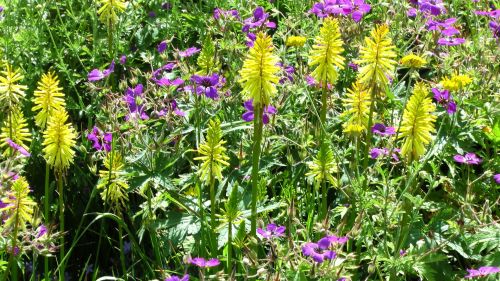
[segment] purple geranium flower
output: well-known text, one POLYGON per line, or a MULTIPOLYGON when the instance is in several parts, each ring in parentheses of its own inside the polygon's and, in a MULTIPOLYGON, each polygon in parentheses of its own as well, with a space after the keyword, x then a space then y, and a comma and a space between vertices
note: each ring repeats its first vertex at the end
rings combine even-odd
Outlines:
MULTIPOLYGON (((213 99, 218 99, 218 89, 222 87, 224 79, 220 77, 216 72, 210 76, 203 76, 195 75, 191 76, 191 81, 195 83, 195 92, 199 95, 203 94, 207 97, 213 99)), ((190 89, 190 87, 187 88, 190 89)))
POLYGON ((120 61, 120 64, 124 65, 125 64, 127 59, 126 55, 122 55, 120 58, 119 63, 120 61))
POLYGON ((251 29, 260 28, 264 26, 268 27, 269 28, 276 28, 276 24, 272 21, 268 21, 269 14, 265 12, 264 8, 259 6, 254 10, 253 15, 253 16, 248 18, 244 20, 244 25, 242 29, 243 32, 248 33, 251 29))
POLYGON ((267 225, 266 230, 264 230, 261 228, 257 228, 257 234, 264 239, 269 239, 277 237, 281 237, 284 236, 284 231, 285 233, 286 227, 284 226, 278 226, 275 224, 271 223, 267 225))
POLYGON ((493 177, 493 178, 497 184, 500 184, 500 172, 499 174, 495 174, 493 177))
MULTIPOLYGON (((322 86, 321 82, 316 81, 312 76, 308 75, 306 75, 305 79, 308 86, 310 86, 318 88, 322 88, 322 86)), ((327 83, 327 87, 330 91, 333 87, 330 83, 327 83)))
POLYGON ((180 57, 190 57, 199 52, 201 49, 195 47, 191 47, 183 51, 179 51, 178 53, 180 57))
POLYGON ((352 19, 356 22, 359 22, 363 16, 365 14, 371 11, 371 7, 370 5, 365 3, 365 0, 353 0, 352 5, 352 11, 351 15, 352 19))
MULTIPOLYGON (((247 111, 242 116, 243 120, 249 122, 253 120, 254 120, 254 112, 253 99, 251 99, 244 102, 244 106, 247 111)), ((274 107, 270 105, 269 105, 264 108, 264 110, 262 120, 263 120, 263 124, 268 124, 270 119, 268 115, 273 115, 277 113, 277 109, 274 107)))
POLYGON ((315 262, 320 263, 324 262, 326 259, 331 260, 335 258, 337 254, 333 251, 329 250, 329 246, 330 248, 331 244, 330 240, 326 236, 318 241, 318 243, 314 243, 310 242, 306 243, 302 248, 302 252, 304 256, 307 256, 312 258, 315 262))
POLYGON ((165 279, 164 281, 188 281, 189 279, 189 275, 187 274, 185 275, 181 278, 179 277, 174 275, 165 279))
POLYGON ((37 239, 47 234, 47 227, 43 224, 42 224, 38 227, 36 237, 37 239))
POLYGON ((442 0, 418 0, 418 4, 420 11, 427 13, 429 13, 434 16, 435 16, 447 13, 445 8, 442 0))
POLYGON ((143 103, 143 86, 142 84, 138 84, 135 88, 128 88, 126 91, 124 100, 128 105, 130 112, 125 118, 128 121, 130 118, 139 117, 144 120, 148 119, 149 117, 145 112, 144 106, 143 103))
POLYGON ((395 133, 395 128, 393 127, 385 126, 384 124, 380 123, 375 123, 377 124, 373 125, 371 129, 373 133, 382 136, 387 136, 394 135, 395 133))
POLYGON ((175 115, 184 117, 185 116, 185 112, 181 110, 178 106, 176 101, 174 100, 172 100, 169 104, 169 106, 159 111, 157 114, 159 117, 164 116, 166 115, 168 111, 172 111, 175 115))
POLYGON ((463 155, 458 154, 453 157, 453 158, 455 162, 470 165, 477 165, 481 163, 482 161, 482 159, 478 157, 475 153, 470 152, 463 155))
POLYGON ((7 144, 12 148, 18 152, 22 155, 28 157, 32 156, 31 155, 26 149, 9 138, 7 138, 6 141, 7 144))
POLYGON ((407 11, 407 16, 411 18, 416 17, 417 15, 417 9, 413 8, 409 8, 407 11))
POLYGON ((218 266, 220 263, 220 261, 216 258, 212 258, 208 260, 207 260, 204 258, 200 257, 196 257, 192 259, 189 259, 188 263, 194 264, 195 265, 199 267, 206 268, 218 266))
POLYGON ((495 21, 490 21, 489 24, 489 26, 492 32, 494 37, 496 38, 500 38, 500 23, 495 21))
POLYGON ((446 37, 442 37, 436 42, 440 45, 449 46, 454 46, 464 44, 466 40, 463 38, 456 38, 446 37))
POLYGON ((91 133, 87 135, 87 139, 93 142, 93 146, 97 151, 101 151, 104 150, 108 152, 110 152, 111 151, 112 133, 106 132, 108 133, 105 133, 97 127, 95 125, 91 133))
POLYGON ((240 18, 239 13, 237 10, 224 10, 219 8, 215 8, 213 13, 213 17, 217 20, 221 18, 226 19, 233 17, 233 18, 238 19, 240 18))
POLYGON ((363 16, 363 15, 371 11, 371 5, 367 4, 365 0, 324 0, 324 1, 316 3, 313 6, 309 11, 309 13, 314 14, 319 17, 322 18, 329 16, 339 16, 341 15, 346 16, 351 15, 351 17, 355 22, 359 22, 363 16))
POLYGON ((401 249, 399 253, 401 257, 406 255, 407 253, 407 251, 402 249, 401 249))
POLYGON ((500 268, 499 267, 489 266, 483 266, 485 267, 481 267, 478 269, 467 269, 468 273, 464 278, 469 279, 471 279, 475 277, 482 277, 500 272, 500 268))
POLYGON ((161 41, 157 47, 157 50, 160 54, 164 52, 165 51, 167 46, 167 42, 166 41, 162 41, 162 43, 161 41))
POLYGON ((287 80, 293 83, 294 79, 293 75, 295 72, 295 68, 292 66, 288 66, 282 65, 284 64, 280 62, 276 65, 280 67, 284 75, 283 76, 279 81, 280 84, 284 84, 287 80))
POLYGON ((446 90, 440 91, 440 90, 436 88, 432 88, 432 92, 434 93, 434 98, 438 104, 439 104, 444 107, 446 107, 448 114, 452 114, 456 112, 456 104, 453 100, 448 90, 446 90))
POLYGON ((94 69, 90 72, 88 74, 88 80, 91 82, 98 81, 103 79, 111 74, 114 70, 115 63, 114 60, 113 60, 108 68, 102 71, 101 71, 98 69, 94 69))
MULTIPOLYGON (((380 156, 384 156, 389 155, 390 151, 388 148, 372 148, 369 153, 371 158, 374 159, 376 159, 380 157, 380 156)), ((400 153, 400 149, 398 148, 394 148, 391 156, 394 161, 398 162, 399 160, 398 153, 400 153)))

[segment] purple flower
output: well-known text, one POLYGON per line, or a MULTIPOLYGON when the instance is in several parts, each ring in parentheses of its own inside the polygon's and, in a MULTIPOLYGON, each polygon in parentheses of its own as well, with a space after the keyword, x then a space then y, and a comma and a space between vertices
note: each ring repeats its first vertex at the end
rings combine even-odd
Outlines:
POLYGON ((156 17, 156 13, 154 11, 150 11, 148 14, 149 17, 151 18, 155 18, 156 17))
POLYGON ((356 64, 352 62, 351 61, 348 65, 352 70, 357 71, 358 71, 359 66, 356 64))
POLYGON ((490 21, 489 24, 489 26, 492 32, 494 37, 496 38, 500 38, 500 23, 495 21, 490 21))
POLYGON ((407 16, 412 18, 417 16, 417 9, 413 8, 409 8, 407 12, 407 16))
POLYGON ((343 245, 344 244, 348 241, 348 237, 346 236, 342 236, 340 237, 333 235, 329 236, 325 236, 323 239, 327 239, 331 244, 339 244, 343 245))
POLYGON ((159 117, 164 116, 166 115, 168 111, 172 111, 175 115, 184 117, 185 116, 185 112, 178 108, 177 102, 174 100, 172 100, 167 108, 165 108, 159 111, 157 114, 159 117))
POLYGON ((387 128, 384 124, 378 123, 374 124, 371 129, 373 133, 382 136, 387 136, 394 135, 395 133, 395 129, 396 128, 387 126, 387 128))
POLYGON ((284 236, 284 233, 286 229, 285 226, 279 226, 279 227, 275 224, 271 223, 267 225, 266 230, 261 229, 263 228, 258 228, 256 233, 264 239, 269 239, 277 237, 281 237, 284 236))
POLYGON ((429 13, 434 16, 440 15, 446 13, 446 8, 445 10, 444 4, 442 0, 419 0, 418 3, 420 11, 424 12, 429 13))
POLYGON ((139 117, 144 120, 148 119, 150 117, 145 113, 144 109, 143 100, 143 86, 142 84, 138 84, 135 88, 128 88, 126 91, 124 100, 128 105, 130 112, 125 118, 127 121, 131 118, 139 117))
POLYGON ((161 41, 157 47, 157 50, 160 54, 164 52, 165 51, 167 46, 167 42, 166 41, 162 41, 162 43, 161 41))
POLYGON ((22 155, 26 157, 30 157, 31 155, 26 149, 9 138, 7 138, 6 141, 7 144, 16 151, 17 151, 22 155))
POLYGON ((102 71, 101 71, 98 69, 94 69, 90 72, 88 74, 88 80, 91 82, 98 81, 103 79, 111 74, 114 70, 115 63, 114 60, 113 60, 108 68, 102 71))
POLYGON ((432 88, 432 92, 434 93, 434 98, 438 104, 439 104, 444 107, 446 107, 448 114, 452 114, 456 112, 456 104, 453 100, 448 90, 446 90, 440 91, 440 90, 436 88, 432 88))
MULTIPOLYGON (((322 86, 321 82, 317 82, 312 76, 308 75, 305 78, 307 84, 310 86, 318 88, 322 88, 322 86)), ((333 87, 330 83, 327 83, 327 87, 330 91, 333 87)))
POLYGON ((231 17, 238 19, 240 18, 239 13, 237 10, 224 10, 219 8, 215 8, 213 13, 213 17, 217 20, 221 18, 222 17, 223 19, 227 19, 231 17))
POLYGON ((295 68, 292 66, 288 66, 282 65, 284 64, 280 62, 276 65, 279 66, 280 66, 282 71, 284 75, 284 77, 280 78, 279 82, 280 84, 284 84, 287 80, 293 83, 294 79, 293 75, 295 72, 295 68))
POLYGON ((342 15, 346 16, 351 15, 351 17, 355 22, 359 22, 363 16, 363 15, 371 11, 371 5, 367 4, 365 0, 325 0, 322 2, 315 3, 308 13, 314 14, 319 17, 322 18, 329 16, 338 16, 342 15))
POLYGON ((264 8, 259 6, 254 10, 253 15, 253 16, 248 18, 244 20, 244 25, 242 29, 243 32, 247 33, 251 30, 257 28, 265 27, 272 28, 276 28, 276 24, 274 22, 268 21, 269 14, 265 12, 264 8))
POLYGON ((371 11, 371 7, 370 5, 365 3, 365 0, 353 0, 352 7, 352 12, 351 16, 352 18, 355 22, 359 22, 363 16, 365 14, 371 11))
POLYGON ((120 64, 124 65, 125 64, 127 59, 126 55, 122 55, 120 58, 119 63, 120 61, 120 64))
POLYGON ((201 50, 195 47, 191 47, 183 51, 179 51, 178 53, 180 57, 190 57, 199 52, 201 50))
POLYGON ((192 259, 189 259, 188 263, 190 263, 199 267, 206 268, 218 266, 220 263, 220 261, 218 259, 214 258, 207 260, 201 257, 196 257, 192 259))
POLYGON ((469 152, 471 153, 466 153, 464 156, 459 154, 455 155, 453 158, 455 162, 470 165, 477 165, 481 163, 482 161, 482 159, 478 157, 475 153, 473 153, 469 152))
POLYGON ((469 279, 471 279, 475 277, 482 277, 500 272, 500 267, 486 266, 485 267, 481 267, 478 269, 467 269, 468 273, 464 278, 469 279))
POLYGON ((42 224, 38 227, 36 237, 37 239, 47 234, 47 229, 45 225, 43 224, 42 224))
MULTIPOLYGON (((369 153, 371 158, 373 159, 377 159, 378 157, 383 156, 389 155, 390 151, 388 148, 372 148, 369 153)), ((391 156, 394 161, 397 162, 399 161, 399 157, 398 154, 400 153, 400 149, 398 148, 394 148, 391 156)))
MULTIPOLYGON (((253 99, 251 99, 244 102, 244 107, 247 111, 242 115, 242 119, 248 122, 254 120, 254 112, 253 99)), ((263 120, 263 124, 268 124, 270 120, 269 115, 273 115, 277 113, 277 109, 274 107, 270 105, 269 105, 264 108, 264 110, 262 120, 263 120)))
POLYGON ((401 257, 406 255, 407 253, 407 251, 402 249, 401 249, 399 253, 401 257))
POLYGON ((174 275, 165 279, 164 281, 188 281, 189 279, 189 275, 187 274, 185 275, 181 278, 179 277, 174 275))
POLYGON ((458 38, 442 37, 444 38, 440 38, 437 42, 439 45, 450 46, 454 46, 464 44, 466 40, 463 38, 458 38))
POLYGON ((93 142, 93 146, 97 151, 101 151, 104 150, 108 152, 110 152, 111 151, 112 133, 106 132, 108 133, 105 133, 97 127, 95 125, 91 133, 87 135, 87 139, 93 142))
POLYGON ((315 262, 320 263, 324 262, 326 259, 331 260, 335 258, 337 254, 333 251, 329 250, 331 243, 327 237, 324 237, 317 242, 319 243, 314 243, 310 242, 306 243, 302 248, 302 252, 304 256, 307 256, 312 258, 315 262))
POLYGON ((500 184, 500 172, 499 174, 495 174, 493 177, 493 178, 497 184, 500 184))
POLYGON ((195 83, 195 92, 199 95, 203 94, 207 97, 213 99, 217 99, 218 97, 218 89, 221 88, 223 83, 220 81, 224 80, 219 78, 221 77, 216 73, 215 73, 210 76, 205 76, 193 75, 190 80, 195 83))

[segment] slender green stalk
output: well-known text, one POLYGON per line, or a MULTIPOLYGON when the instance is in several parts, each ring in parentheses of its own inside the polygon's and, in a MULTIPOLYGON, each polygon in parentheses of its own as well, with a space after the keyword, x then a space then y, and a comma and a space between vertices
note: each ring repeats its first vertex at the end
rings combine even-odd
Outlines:
MULTIPOLYGON (((372 81, 371 86, 372 84, 371 89, 370 99, 371 97, 370 108, 369 117, 367 131, 367 135, 366 144, 363 155, 364 156, 363 167, 363 172, 366 173, 366 170, 368 166, 369 153, 369 147, 370 149, 373 134, 371 128, 373 124, 373 118, 375 106, 375 99, 377 88, 377 86, 372 81)), ((365 190, 368 185, 368 177, 365 176, 364 183, 364 188, 365 190)))
POLYGON ((203 195, 201 186, 202 185, 197 182, 198 196, 198 201, 200 217, 201 224, 200 235, 200 254, 201 256, 205 256, 205 214, 203 204, 203 195))
POLYGON ((159 251, 159 247, 156 235, 152 228, 152 220, 153 222, 152 213, 153 213, 152 208, 152 195, 151 184, 150 186, 149 184, 147 193, 148 199, 148 228, 152 245, 154 250, 155 262, 158 266, 161 265, 161 256, 159 251))
POLYGON ((211 237, 211 241, 212 255, 217 255, 217 249, 216 234, 215 229, 216 231, 216 219, 215 214, 216 210, 215 191, 215 179, 211 172, 210 179, 210 193, 211 215, 210 213, 211 219, 211 231, 212 229, 211 237))
MULTIPOLYGON (((50 169, 48 164, 46 162, 45 181, 45 189, 44 206, 44 210, 45 224, 49 223, 50 219, 50 199, 49 192, 50 169)), ((49 278, 49 260, 47 256, 45 256, 44 259, 44 274, 45 278, 49 278)))
MULTIPOLYGON (((59 220, 61 237, 60 240, 60 258, 61 262, 64 258, 65 254, 65 247, 64 242, 65 244, 64 233, 65 226, 64 217, 64 204, 63 185, 62 172, 58 172, 58 180, 57 178, 59 197, 59 220)), ((62 263, 59 273, 59 278, 64 281, 65 264, 66 263, 62 263)))
POLYGON ((228 240, 227 259, 227 267, 228 275, 231 276, 233 268, 232 263, 232 221, 231 219, 228 223, 228 240))
MULTIPOLYGON (((320 124, 321 129, 320 136, 320 150, 325 145, 326 129, 327 105, 327 81, 323 81, 321 101, 320 124)), ((325 179, 323 178, 321 183, 322 189, 322 198, 321 203, 320 218, 325 218, 327 214, 327 187, 325 179)))
MULTIPOLYGON (((10 280, 18 280, 18 267, 16 262, 15 261, 15 250, 17 247, 18 225, 18 217, 19 219, 18 207, 16 210, 16 218, 14 226, 14 230, 12 240, 12 246, 7 268, 3 276, 2 281, 6 280, 9 275, 9 269, 13 270, 12 271, 12 279, 10 280)), ((21 199, 16 199, 18 200, 17 204, 19 207, 19 200, 21 199)))
POLYGON ((254 128, 252 161, 252 173, 251 177, 252 181, 252 193, 251 216, 251 236, 256 237, 257 213, 257 201, 259 185, 259 166, 261 150, 262 132, 263 123, 262 122, 263 110, 261 104, 256 104, 254 110, 254 128))
POLYGON ((119 233, 119 238, 120 256, 120 260, 124 278, 127 279, 127 271, 125 263, 124 249, 123 236, 123 230, 122 225, 123 224, 119 223, 119 229, 118 227, 119 233))

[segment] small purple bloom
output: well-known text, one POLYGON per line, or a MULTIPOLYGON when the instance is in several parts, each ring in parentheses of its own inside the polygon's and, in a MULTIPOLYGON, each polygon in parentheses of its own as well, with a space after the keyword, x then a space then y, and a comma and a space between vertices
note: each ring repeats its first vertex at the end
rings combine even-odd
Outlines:
POLYGON ((22 155, 26 157, 30 157, 31 155, 25 148, 11 140, 10 138, 7 138, 6 141, 9 146, 20 153, 22 155))
POLYGON ((223 19, 227 19, 231 17, 238 19, 240 18, 239 13, 237 10, 224 10, 219 8, 215 8, 213 13, 213 17, 217 20, 218 20, 222 17, 223 19))
POLYGON ((178 53, 180 57, 190 57, 199 52, 201 50, 195 47, 191 47, 183 51, 179 51, 178 53))
POLYGON ((401 249, 399 253, 401 257, 406 255, 407 253, 407 251, 402 249, 401 249))
POLYGON ((168 111, 172 111, 175 115, 184 117, 186 113, 179 108, 178 107, 177 102, 174 100, 172 100, 167 107, 159 111, 157 114, 159 117, 164 116, 166 115, 168 111))
POLYGON ((429 13, 434 16, 436 16, 447 13, 445 8, 442 0, 419 0, 418 3, 420 11, 424 12, 429 13))
POLYGON ((112 133, 106 132, 108 133, 105 133, 97 127, 95 125, 91 133, 87 135, 87 139, 93 142, 93 146, 97 151, 101 151, 104 150, 108 152, 110 152, 111 151, 112 133))
POLYGON ((407 12, 407 16, 411 18, 416 17, 417 15, 417 9, 413 8, 409 8, 407 12))
POLYGON ((448 90, 446 90, 440 91, 440 90, 436 88, 432 88, 432 91, 434 95, 434 99, 435 99, 437 103, 444 107, 446 107, 448 114, 452 114, 456 112, 456 104, 453 100, 448 90))
POLYGON ((482 277, 500 272, 500 268, 499 267, 487 266, 483 266, 485 267, 481 267, 478 269, 467 269, 468 273, 464 278, 469 279, 471 279, 475 277, 482 277))
MULTIPOLYGON (((247 111, 242 115, 242 119, 247 122, 254 120, 254 112, 253 99, 251 99, 244 102, 244 107, 247 111)), ((273 115, 277 113, 277 109, 274 107, 270 105, 269 105, 264 108, 263 117, 262 116, 263 121, 263 124, 268 124, 270 119, 269 115, 273 115)))
POLYGON ((348 65, 352 70, 357 71, 358 71, 359 66, 356 64, 352 62, 351 61, 348 65))
POLYGON ((179 277, 174 275, 165 279, 164 281, 188 281, 189 279, 189 275, 187 274, 185 275, 181 278, 179 277))
POLYGON ((47 234, 47 229, 45 225, 43 224, 41 224, 38 228, 36 236, 37 239, 47 234))
POLYGON ((394 135, 395 133, 395 129, 396 128, 387 126, 387 128, 384 124, 378 123, 374 124, 371 129, 373 133, 382 136, 387 136, 394 135))
POLYGON ((127 122, 130 118, 139 117, 144 120, 148 119, 149 117, 145 112, 143 101, 144 94, 143 93, 143 86, 142 84, 138 84, 135 88, 129 88, 126 90, 126 94, 124 99, 125 101, 128 105, 130 112, 125 118, 127 122))
POLYGON ((250 32, 250 30, 257 28, 265 27, 270 28, 276 28, 276 24, 274 22, 268 21, 269 14, 265 12, 264 8, 259 6, 254 10, 253 15, 253 16, 248 18, 244 20, 244 25, 242 29, 242 31, 246 33, 250 32))
POLYGON ((466 40, 463 38, 458 38, 442 37, 436 42, 440 45, 447 46, 454 46, 464 44, 466 40))
POLYGON ((497 184, 500 184, 500 172, 499 174, 495 174, 493 177, 493 178, 497 184))
POLYGON ((218 266, 220 263, 220 261, 218 259, 214 258, 207 260, 204 258, 200 257, 196 257, 192 259, 189 259, 188 263, 194 264, 195 265, 199 267, 206 268, 218 266))
POLYGON ((110 75, 114 70, 115 63, 114 60, 113 60, 108 68, 102 71, 101 71, 98 69, 94 69, 90 72, 88 74, 88 80, 91 82, 98 81, 103 79, 110 75))
POLYGON ((475 153, 471 153, 471 152, 464 155, 462 155, 458 154, 453 157, 454 161, 458 163, 470 165, 477 165, 481 163, 482 161, 482 159, 478 157, 475 153))
POLYGON ((191 76, 191 81, 195 83, 195 92, 199 95, 203 94, 207 97, 215 100, 216 99, 218 98, 218 89, 222 87, 222 85, 220 77, 217 73, 215 73, 210 76, 203 76, 195 75, 191 76))
POLYGON ((257 230, 257 234, 264 239, 271 239, 276 237, 280 237, 284 236, 284 233, 286 229, 285 226, 278 226, 275 224, 272 223, 267 225, 266 230, 261 229, 263 228, 258 228, 257 230))
POLYGON ((494 37, 496 38, 500 38, 500 23, 495 21, 490 21, 489 24, 489 26, 492 32, 494 37))
POLYGON ((161 41, 157 47, 157 50, 160 54, 164 52, 165 51, 167 46, 167 42, 166 41, 162 41, 162 43, 161 41))
POLYGON ((330 244, 331 244, 326 237, 324 237, 317 242, 319 243, 314 243, 310 242, 306 243, 302 248, 302 252, 304 256, 307 256, 312 258, 315 262, 320 263, 324 262, 326 259, 331 260, 335 258, 337 254, 333 251, 329 250, 330 244))
MULTIPOLYGON (((374 159, 376 159, 380 157, 380 156, 384 156, 389 155, 390 151, 388 148, 372 148, 369 153, 371 158, 374 159)), ((398 154, 399 152, 400 154, 400 149, 398 148, 394 148, 391 156, 394 161, 397 162, 400 160, 398 154)))
POLYGON ((120 61, 120 64, 124 65, 125 64, 127 59, 126 55, 122 55, 120 58, 119 63, 120 61))

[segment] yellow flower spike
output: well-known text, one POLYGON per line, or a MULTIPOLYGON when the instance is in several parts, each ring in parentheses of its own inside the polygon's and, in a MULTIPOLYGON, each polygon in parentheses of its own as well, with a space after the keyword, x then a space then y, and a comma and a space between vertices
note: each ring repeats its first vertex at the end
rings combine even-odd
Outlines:
POLYGON ((110 25, 114 25, 118 21, 118 17, 117 14, 120 13, 124 12, 126 8, 126 4, 124 1, 120 0, 99 0, 99 1, 102 5, 98 11, 100 21, 109 26, 110 25))
POLYGON ((29 150, 27 145, 24 143, 31 143, 31 134, 29 130, 27 122, 22 111, 15 108, 7 115, 9 115, 4 121, 1 129, 0 136, 0 148, 4 149, 3 154, 5 157, 12 151, 10 147, 7 143, 7 139, 10 139, 17 144, 23 147, 24 149, 29 150))
POLYGON ((472 83, 472 79, 467 75, 460 75, 456 73, 454 73, 450 78, 446 77, 441 80, 440 83, 443 87, 445 89, 451 91, 457 91, 463 88, 469 84, 472 83))
POLYGON ((109 203, 111 207, 116 213, 120 213, 122 209, 127 208, 129 186, 126 179, 125 166, 122 155, 117 152, 111 152, 113 153, 108 153, 104 161, 104 165, 106 169, 99 171, 100 180, 96 188, 102 190, 101 195, 102 200, 109 203))
POLYGON ((229 158, 226 154, 226 149, 224 146, 225 142, 222 138, 222 131, 220 126, 220 122, 218 119, 214 120, 210 120, 206 141, 199 146, 198 152, 201 156, 194 158, 194 160, 202 161, 202 163, 199 171, 201 179, 206 183, 209 184, 211 179, 222 179, 222 171, 225 166, 229 166, 228 162, 229 158))
POLYGON ((65 171, 74 160, 74 150, 76 143, 76 138, 77 136, 75 131, 71 124, 66 124, 68 117, 67 112, 63 109, 52 112, 52 116, 48 120, 47 126, 44 134, 43 151, 47 162, 50 167, 54 168, 57 173, 61 173, 65 171))
POLYGON ((388 76, 392 78, 392 74, 395 69, 396 61, 394 60, 397 56, 393 49, 395 48, 389 35, 389 30, 387 25, 379 25, 374 29, 372 30, 370 36, 365 38, 365 43, 360 49, 360 59, 354 61, 355 63, 361 65, 358 78, 361 84, 367 88, 371 88, 376 85, 380 87, 384 86, 388 84, 388 76))
POLYGON ((414 54, 410 54, 405 56, 401 59, 401 64, 406 67, 410 68, 414 68, 417 69, 422 67, 426 65, 427 63, 428 62, 424 58, 414 54))
POLYGON ((302 36, 291 36, 287 38, 286 42, 286 46, 291 47, 303 47, 306 42, 307 38, 302 36))
POLYGON ((342 46, 343 42, 341 36, 338 19, 326 18, 320 30, 320 34, 316 38, 309 56, 309 66, 317 66, 311 74, 313 78, 322 83, 324 82, 333 84, 336 82, 338 75, 338 69, 344 69, 344 58, 341 54, 344 50, 342 46))
POLYGON ((317 156, 313 158, 313 161, 308 163, 308 166, 310 170, 305 176, 313 176, 318 188, 323 181, 328 181, 332 186, 337 187, 337 181, 333 175, 333 174, 337 172, 337 167, 334 160, 333 152, 327 144, 323 144, 318 152, 317 156))
POLYGON ((436 108, 428 94, 429 94, 429 88, 422 82, 418 82, 414 88, 413 93, 408 102, 404 111, 403 118, 400 129, 399 128, 400 133, 399 138, 404 138, 404 143, 401 150, 401 154, 410 161, 417 160, 425 153, 425 146, 430 143, 432 137, 431 133, 435 132, 434 124, 437 118, 432 114, 436 108))
POLYGON ((276 74, 281 69, 276 65, 279 61, 277 56, 273 54, 274 47, 272 43, 272 38, 261 32, 257 34, 257 35, 254 45, 250 50, 243 64, 243 66, 240 72, 241 79, 239 81, 242 85, 243 91, 248 98, 253 100, 254 105, 260 104, 264 107, 270 104, 270 99, 277 91, 275 84, 280 80, 276 74))
POLYGON ((25 97, 25 89, 26 91, 28 86, 16 84, 25 77, 19 73, 19 70, 13 68, 8 64, 5 65, 6 69, 1 72, 0 81, 0 99, 1 107, 6 106, 10 108, 19 105, 21 100, 25 97))
POLYGON ((3 227, 6 229, 11 228, 16 228, 19 230, 26 230, 26 223, 31 222, 33 218, 34 208, 37 204, 29 196, 30 191, 28 183, 24 177, 20 177, 13 182, 10 191, 8 191, 5 197, 0 200, 4 203, 4 207, 0 209, 0 213, 7 214, 7 219, 4 223, 3 227))
POLYGON ((32 109, 33 112, 39 111, 35 117, 35 121, 38 126, 43 129, 45 128, 47 120, 51 115, 53 111, 61 110, 65 107, 64 94, 60 91, 64 90, 59 86, 59 81, 57 76, 52 72, 48 72, 47 74, 43 74, 40 81, 38 83, 38 87, 34 94, 35 97, 33 101, 34 101, 35 105, 32 109))
POLYGON ((352 89, 348 89, 348 92, 345 99, 343 99, 344 107, 347 109, 341 114, 349 117, 348 121, 344 125, 344 132, 354 134, 352 135, 357 135, 365 131, 366 131, 368 124, 370 107, 371 101, 370 94, 367 90, 363 89, 363 86, 358 82, 352 84, 352 89))

